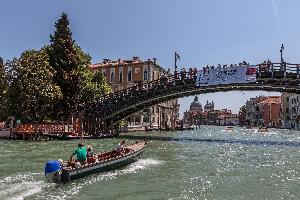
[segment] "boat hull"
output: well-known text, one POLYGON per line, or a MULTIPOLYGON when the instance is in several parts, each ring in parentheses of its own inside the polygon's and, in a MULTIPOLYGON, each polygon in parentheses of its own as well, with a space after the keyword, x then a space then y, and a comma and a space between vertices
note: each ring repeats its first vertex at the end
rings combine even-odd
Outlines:
POLYGON ((96 173, 105 172, 103 171, 108 171, 120 168, 128 165, 136 161, 139 155, 143 152, 139 152, 141 153, 138 153, 134 156, 121 160, 117 160, 114 162, 109 163, 105 163, 93 166, 94 167, 89 167, 89 169, 80 169, 76 170, 73 172, 68 172, 65 170, 62 171, 61 177, 61 181, 64 183, 90 175, 96 173))
POLYGON ((63 168, 60 175, 61 182, 66 183, 73 180, 92 174, 116 169, 123 167, 132 163, 136 161, 141 154, 145 146, 146 142, 142 142, 134 145, 129 145, 131 146, 125 147, 128 149, 128 153, 119 155, 119 156, 112 157, 109 159, 105 159, 76 168, 63 168))

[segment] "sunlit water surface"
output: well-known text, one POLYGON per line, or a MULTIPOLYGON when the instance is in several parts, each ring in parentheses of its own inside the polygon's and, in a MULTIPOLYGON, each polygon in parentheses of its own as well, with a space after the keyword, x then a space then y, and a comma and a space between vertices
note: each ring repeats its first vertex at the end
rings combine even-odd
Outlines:
MULTIPOLYGON (((270 133, 259 133, 255 130, 245 130, 235 127, 234 132, 226 132, 225 127, 203 126, 199 129, 193 131, 173 132, 159 132, 133 133, 137 136, 149 136, 150 142, 147 146, 141 158, 136 162, 126 167, 112 171, 96 174, 65 184, 51 184, 45 182, 43 171, 45 161, 58 158, 67 159, 79 141, 59 141, 37 142, 15 141, 0 141, 0 199, 85 199, 124 200, 163 199, 175 200, 188 199, 300 199, 300 132, 295 131, 271 129, 270 133), (163 140, 166 135, 169 140, 163 140)), ((115 139, 93 140, 83 141, 88 145, 92 145, 95 151, 111 150, 123 136, 115 139)), ((135 142, 127 137, 127 143, 135 142)))

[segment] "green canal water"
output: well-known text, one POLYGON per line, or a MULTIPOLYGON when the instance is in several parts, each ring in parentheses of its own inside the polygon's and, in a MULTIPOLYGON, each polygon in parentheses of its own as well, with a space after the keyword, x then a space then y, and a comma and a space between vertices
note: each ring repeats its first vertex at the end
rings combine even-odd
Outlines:
MULTIPOLYGON (((300 199, 300 132, 295 131, 271 129, 270 133, 258 133, 254 130, 244 130, 236 127, 234 132, 224 132, 225 127, 204 126, 197 130, 178 132, 160 132, 134 133, 135 138, 126 137, 126 142, 130 143, 142 136, 146 136, 151 139, 142 156, 137 162, 123 168, 107 172, 96 174, 65 184, 58 184, 46 183, 43 172, 44 164, 47 160, 61 158, 66 160, 77 145, 78 141, 50 141, 46 142, 10 141, 0 140, 0 199, 92 199, 115 200, 132 200, 163 199, 170 200, 195 199, 300 199)), ((86 145, 92 145, 95 151, 111 150, 124 136, 115 139, 93 140, 84 141, 86 145)))

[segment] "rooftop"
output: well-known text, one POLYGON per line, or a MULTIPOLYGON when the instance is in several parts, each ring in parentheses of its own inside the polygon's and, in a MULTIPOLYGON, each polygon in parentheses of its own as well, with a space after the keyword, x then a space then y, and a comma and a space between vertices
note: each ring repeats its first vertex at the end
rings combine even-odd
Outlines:
POLYGON ((165 73, 168 71, 158 65, 157 63, 156 65, 156 58, 153 58, 153 60, 149 59, 148 59, 145 61, 141 60, 138 56, 135 56, 130 59, 126 60, 120 59, 116 60, 104 59, 103 60, 101 63, 91 64, 91 68, 94 69, 106 67, 123 66, 129 65, 144 64, 152 64, 160 70, 165 73))
POLYGON ((281 104, 281 96, 271 96, 265 100, 259 103, 262 104, 281 104))

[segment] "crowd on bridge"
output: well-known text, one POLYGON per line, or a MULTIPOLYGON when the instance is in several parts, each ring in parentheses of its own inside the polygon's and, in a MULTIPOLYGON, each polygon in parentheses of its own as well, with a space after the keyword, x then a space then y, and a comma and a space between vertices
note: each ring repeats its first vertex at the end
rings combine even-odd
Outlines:
POLYGON ((247 66, 250 64, 245 61, 243 61, 238 64, 234 64, 226 65, 228 64, 223 65, 219 64, 215 67, 214 65, 207 65, 202 69, 204 73, 208 70, 210 69, 221 68, 235 67, 240 66, 247 66))

